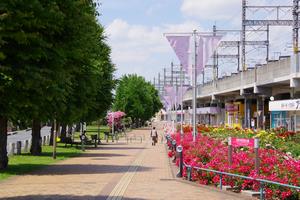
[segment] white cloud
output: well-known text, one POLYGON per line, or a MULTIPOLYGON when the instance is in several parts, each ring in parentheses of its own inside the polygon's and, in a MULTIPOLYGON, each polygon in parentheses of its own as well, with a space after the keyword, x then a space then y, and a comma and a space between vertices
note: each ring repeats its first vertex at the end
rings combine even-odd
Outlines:
POLYGON ((194 17, 196 17, 202 20, 207 20, 205 19, 214 20, 227 20, 231 18, 234 14, 238 14, 239 13, 235 13, 240 10, 241 4, 241 0, 184 0, 181 7, 181 11, 182 11, 184 15, 194 17))
POLYGON ((118 69, 117 77, 125 73, 136 73, 145 76, 149 79, 158 73, 163 68, 162 63, 170 63, 175 56, 172 50, 163 34, 167 32, 185 32, 194 30, 195 29, 201 30, 198 23, 191 21, 187 21, 181 24, 166 24, 159 26, 155 26, 133 25, 121 19, 115 19, 106 29, 106 34, 108 37, 108 41, 112 49, 112 59, 118 69), (156 66, 157 70, 154 70, 156 66))

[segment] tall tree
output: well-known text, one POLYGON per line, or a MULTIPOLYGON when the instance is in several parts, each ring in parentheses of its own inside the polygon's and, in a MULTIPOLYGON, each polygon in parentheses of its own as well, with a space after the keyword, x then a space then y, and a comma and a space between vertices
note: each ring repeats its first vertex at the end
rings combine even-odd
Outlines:
POLYGON ((95 5, 92 0, 67 0, 63 1, 55 0, 3 0, 0 4, 0 18, 1 22, 0 35, 0 108, 0 163, 0 169, 7 167, 6 142, 7 135, 6 130, 7 120, 17 119, 32 120, 32 140, 31 153, 38 156, 41 152, 40 143, 40 121, 57 119, 61 122, 74 122, 89 116, 93 109, 102 112, 109 107, 112 96, 111 91, 114 85, 113 76, 114 69, 110 59, 110 51, 103 36, 103 27, 99 25, 96 19, 97 14, 95 5))
POLYGON ((157 111, 163 106, 159 100, 158 93, 154 87, 142 77, 135 75, 126 75, 121 78, 118 84, 116 91, 116 94, 114 104, 114 110, 120 110, 126 113, 127 116, 132 118, 137 125, 141 120, 142 123, 154 116, 157 111))

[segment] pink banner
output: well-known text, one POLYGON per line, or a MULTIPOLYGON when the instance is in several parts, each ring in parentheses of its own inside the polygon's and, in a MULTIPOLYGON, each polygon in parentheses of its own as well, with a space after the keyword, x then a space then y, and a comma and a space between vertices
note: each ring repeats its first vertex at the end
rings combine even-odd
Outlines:
POLYGON ((175 99, 176 97, 176 91, 175 87, 171 86, 165 86, 164 88, 167 94, 167 96, 171 97, 171 99, 175 99))
POLYGON ((241 147, 245 146, 250 148, 254 148, 255 142, 255 140, 253 139, 237 138, 231 138, 231 145, 234 147, 241 147))
POLYGON ((180 62, 180 63, 186 71, 188 71, 189 65, 189 54, 190 40, 190 36, 166 36, 166 37, 174 51, 178 58, 180 62))
POLYGON ((222 38, 223 37, 219 35, 217 36, 211 36, 201 35, 199 38, 199 43, 197 55, 197 74, 198 74, 202 73, 210 57, 211 57, 218 46, 219 43, 222 38))
POLYGON ((169 96, 165 96, 163 97, 162 98, 162 102, 164 105, 164 106, 167 110, 171 108, 171 100, 169 96))

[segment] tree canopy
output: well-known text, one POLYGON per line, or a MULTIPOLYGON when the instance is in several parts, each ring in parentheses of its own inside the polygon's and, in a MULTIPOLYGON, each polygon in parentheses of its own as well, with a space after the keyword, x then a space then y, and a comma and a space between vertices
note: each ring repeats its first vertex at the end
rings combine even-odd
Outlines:
POLYGON ((6 167, 7 161, 6 149, 7 127, 7 121, 27 120, 32 122, 33 127, 31 152, 35 155, 40 154, 40 126, 41 122, 55 119, 61 122, 70 123, 95 120, 106 114, 106 110, 110 108, 113 97, 112 93, 115 83, 113 75, 115 68, 111 61, 110 55, 111 51, 105 40, 104 29, 97 20, 96 4, 91 0, 12 0, 2 0, 0 4, 0 107, 0 169, 6 167))
POLYGON ((132 118, 135 123, 138 123, 139 121, 144 122, 150 119, 159 111, 162 106, 161 102, 158 95, 158 92, 151 83, 147 82, 143 77, 135 75, 124 75, 120 80, 117 87, 116 92, 114 104, 114 110, 120 110, 126 113, 127 116, 132 118))

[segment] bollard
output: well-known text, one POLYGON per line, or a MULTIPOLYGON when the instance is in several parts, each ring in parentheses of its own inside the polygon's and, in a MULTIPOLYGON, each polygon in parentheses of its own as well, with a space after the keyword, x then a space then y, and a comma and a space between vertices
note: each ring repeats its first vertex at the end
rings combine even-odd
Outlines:
POLYGON ((97 137, 94 138, 95 145, 94 145, 96 149, 97 147, 97 137))
POLYGON ((29 149, 29 144, 28 140, 25 140, 24 151, 25 152, 27 153, 29 149))
POLYGON ((16 154, 19 155, 21 155, 22 142, 21 141, 17 141, 17 150, 16 154))
POLYGON ((180 144, 178 147, 177 145, 176 151, 178 152, 180 160, 179 167, 179 171, 176 176, 178 177, 182 177, 183 175, 183 154, 182 150, 183 152, 183 148, 180 144))
POLYGON ((192 168, 191 167, 187 167, 187 179, 188 181, 192 181, 192 168))
MULTIPOLYGON (((173 149, 171 150, 176 151, 176 141, 174 140, 173 139, 172 144, 173 149)), ((176 161, 176 153, 172 161, 174 164, 176 161)))
POLYGON ((46 144, 46 136, 43 136, 43 140, 42 143, 44 147, 46 144))
POLYGON ((81 138, 81 150, 84 151, 85 151, 85 135, 82 135, 81 138))
POLYGON ((15 153, 15 143, 11 143, 10 155, 14 155, 15 153))

